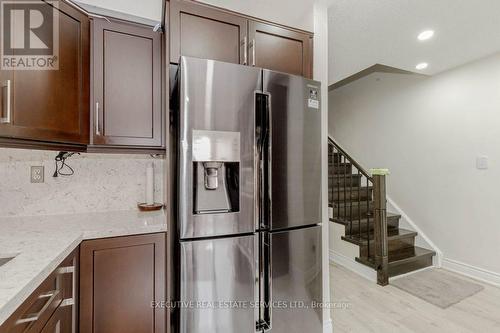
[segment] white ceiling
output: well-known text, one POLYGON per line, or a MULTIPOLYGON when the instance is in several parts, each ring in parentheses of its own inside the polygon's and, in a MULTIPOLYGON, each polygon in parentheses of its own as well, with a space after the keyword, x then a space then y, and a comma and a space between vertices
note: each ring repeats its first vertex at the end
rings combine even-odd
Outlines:
POLYGON ((313 31, 313 6, 314 0, 198 0, 215 6, 228 9, 237 12, 296 28, 308 31, 313 31))
MULTIPOLYGON (((215 6, 278 23, 307 31, 313 31, 313 4, 316 0, 197 0, 215 6)), ((122 12, 158 21, 161 17, 162 0, 78 0, 76 1, 95 6, 122 12)))
POLYGON ((75 0, 78 2, 84 3, 86 4, 113 10, 137 16, 146 18, 157 21, 161 21, 162 11, 162 0, 93 0, 75 0))
POLYGON ((429 63, 429 67, 420 73, 432 75, 472 61, 500 51, 500 0, 329 0, 330 6, 328 13, 329 21, 329 84, 339 81, 377 63, 416 72, 415 67, 418 63, 425 62, 429 63), (425 29, 432 29, 436 32, 434 38, 425 42, 417 41, 417 35, 425 29))

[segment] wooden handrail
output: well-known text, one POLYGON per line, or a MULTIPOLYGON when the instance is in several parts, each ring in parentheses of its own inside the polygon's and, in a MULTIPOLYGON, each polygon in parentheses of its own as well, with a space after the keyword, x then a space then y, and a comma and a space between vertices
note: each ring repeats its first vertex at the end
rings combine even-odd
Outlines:
POLYGON ((331 144, 343 155, 349 160, 351 164, 352 164, 366 177, 371 181, 373 181, 371 174, 367 171, 352 158, 348 153, 329 136, 328 138, 329 144, 331 144))

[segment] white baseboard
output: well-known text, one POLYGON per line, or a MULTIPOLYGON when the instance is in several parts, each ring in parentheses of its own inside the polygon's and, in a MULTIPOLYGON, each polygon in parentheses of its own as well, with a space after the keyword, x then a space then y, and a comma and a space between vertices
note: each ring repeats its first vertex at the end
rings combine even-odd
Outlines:
POLYGON ((323 333, 333 333, 333 326, 332 319, 327 319, 329 320, 325 320, 323 324, 323 333))
POLYGON ((496 286, 500 286, 500 274, 495 272, 490 271, 470 265, 465 263, 450 259, 444 258, 442 262, 442 268, 461 274, 480 281, 496 286))
POLYGON ((441 267, 443 263, 443 253, 435 244, 418 226, 391 198, 387 195, 387 201, 401 216, 410 226, 412 229, 418 233, 417 237, 421 237, 436 253, 436 255, 433 261, 434 266, 441 267))
POLYGON ((377 277, 376 271, 364 265, 357 262, 353 259, 343 255, 330 249, 329 252, 329 260, 344 267, 369 280, 376 283, 377 277))

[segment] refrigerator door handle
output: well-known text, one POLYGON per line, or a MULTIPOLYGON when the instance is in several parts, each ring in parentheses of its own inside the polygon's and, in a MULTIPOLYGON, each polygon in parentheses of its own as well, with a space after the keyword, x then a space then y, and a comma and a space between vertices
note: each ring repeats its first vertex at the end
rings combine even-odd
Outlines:
POLYGON ((260 289, 260 320, 256 330, 267 332, 272 329, 272 259, 271 251, 272 247, 270 234, 267 232, 260 232, 260 250, 259 248, 260 255, 260 289))
POLYGON ((271 192, 271 132, 271 118, 270 101, 271 97, 268 93, 256 92, 256 141, 257 155, 256 159, 257 181, 257 189, 256 193, 258 194, 257 207, 258 227, 260 229, 268 230, 270 228, 272 215, 271 214, 272 207, 271 192))

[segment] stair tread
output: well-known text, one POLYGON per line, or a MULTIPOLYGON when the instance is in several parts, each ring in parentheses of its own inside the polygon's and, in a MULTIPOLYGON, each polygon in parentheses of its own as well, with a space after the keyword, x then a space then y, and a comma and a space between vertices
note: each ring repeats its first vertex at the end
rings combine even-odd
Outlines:
MULTIPOLYGON (((435 255, 435 251, 430 250, 416 246, 415 246, 404 249, 400 249, 396 251, 390 252, 388 257, 389 265, 389 269, 392 267, 397 266, 416 261, 424 257, 430 256, 431 257, 435 255)), ((372 257, 368 258, 364 257, 356 257, 356 261, 357 261, 370 267, 375 268, 374 258, 372 257)))
POLYGON ((423 248, 416 246, 407 248, 392 252, 389 252, 389 265, 399 264, 417 259, 424 256, 433 256, 436 254, 435 251, 423 248))
MULTIPOLYGON (((417 236, 417 232, 410 230, 403 229, 399 228, 388 228, 388 241, 400 239, 413 237, 417 236)), ((364 232, 361 233, 361 237, 359 237, 359 234, 347 235, 345 237, 341 238, 358 245, 366 245, 368 242, 368 238, 371 242, 374 238, 374 234, 372 230, 368 235, 364 232)))
POLYGON ((329 178, 334 178, 332 177, 341 178, 350 178, 352 176, 353 178, 358 177, 363 177, 363 175, 361 174, 329 174, 329 178))
MULTIPOLYGON (((330 192, 349 192, 350 187, 336 187, 332 189, 329 189, 330 192)), ((357 187, 353 187, 355 192, 358 192, 358 188, 361 192, 368 190, 373 190, 373 186, 355 186, 357 187)))
POLYGON ((348 209, 351 205, 354 207, 357 205, 359 205, 362 207, 367 205, 367 202, 369 202, 370 206, 373 206, 374 202, 373 200, 368 201, 366 200, 359 200, 361 201, 355 200, 351 200, 349 201, 336 202, 334 201, 333 203, 335 207, 339 207, 342 208, 346 206, 347 206, 348 209))
MULTIPOLYGON (((335 218, 330 218, 330 221, 336 223, 342 224, 346 226, 350 225, 349 224, 349 222, 345 220, 340 219, 333 217, 335 218)), ((401 218, 401 215, 399 214, 388 212, 387 214, 387 218, 390 219, 397 219, 401 218)), ((361 222, 362 224, 367 222, 368 219, 366 218, 361 218, 361 222)), ((372 215, 370 218, 370 222, 373 222, 374 218, 372 215)), ((355 226, 358 222, 358 221, 357 218, 354 222, 355 226)))

